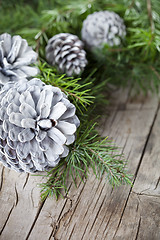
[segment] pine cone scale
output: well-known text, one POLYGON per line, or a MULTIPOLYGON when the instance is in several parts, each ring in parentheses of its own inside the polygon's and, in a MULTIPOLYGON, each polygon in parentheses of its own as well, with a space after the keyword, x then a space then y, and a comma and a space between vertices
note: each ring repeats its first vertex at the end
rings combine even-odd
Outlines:
POLYGON ((65 134, 61 134, 63 133, 56 128, 51 128, 48 132, 48 136, 56 142, 56 143, 61 144, 62 144, 62 145, 66 143, 67 138, 63 135, 65 134))
POLYGON ((21 43, 22 41, 20 36, 14 36, 12 39, 12 46, 10 51, 7 57, 7 62, 11 64, 15 61, 20 49, 21 45, 21 43))

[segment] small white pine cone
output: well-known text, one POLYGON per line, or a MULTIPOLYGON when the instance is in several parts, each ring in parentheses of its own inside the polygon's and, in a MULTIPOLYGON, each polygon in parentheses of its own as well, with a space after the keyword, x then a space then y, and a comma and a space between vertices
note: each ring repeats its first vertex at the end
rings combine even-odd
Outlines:
POLYGON ((18 35, 11 37, 11 35, 7 33, 3 33, 5 34, 0 35, 0 84, 4 85, 6 83, 9 81, 17 81, 21 78, 24 78, 33 76, 37 75, 38 71, 37 67, 29 66, 29 65, 36 62, 37 58, 37 52, 33 51, 31 47, 29 47, 27 41, 23 39, 18 35))
POLYGON ((84 20, 83 25, 81 32, 82 39, 86 44, 89 48, 96 47, 100 48, 105 43, 109 45, 109 46, 120 45, 122 40, 126 35, 126 29, 123 20, 119 15, 114 12, 106 11, 98 11, 100 12, 95 12, 92 14, 88 15, 86 19, 84 20))
POLYGON ((81 73, 84 69, 87 64, 86 53, 84 49, 83 48, 83 42, 75 35, 74 35, 67 33, 61 33, 54 36, 51 39, 50 38, 46 47, 46 58, 50 65, 57 66, 60 72, 65 73, 69 76, 77 75, 81 73))
POLYGON ((74 142, 76 130, 80 123, 79 120, 75 114, 76 109, 74 105, 68 100, 66 96, 59 88, 44 84, 41 80, 35 78, 29 81, 25 80, 21 80, 15 83, 6 83, 0 92, 0 161, 6 166, 20 172, 28 172, 43 171, 51 167, 55 167, 62 157, 66 157, 69 151, 67 146, 74 142))

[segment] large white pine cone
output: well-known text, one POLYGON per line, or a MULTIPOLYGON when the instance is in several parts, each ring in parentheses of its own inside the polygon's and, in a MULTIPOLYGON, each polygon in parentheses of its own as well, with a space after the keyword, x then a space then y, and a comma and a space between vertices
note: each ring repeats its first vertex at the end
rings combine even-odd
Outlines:
POLYGON ((81 31, 82 39, 86 44, 89 48, 95 47, 99 47, 99 48, 105 43, 109 45, 109 46, 120 45, 126 34, 126 29, 123 20, 119 15, 114 12, 106 11, 98 11, 100 12, 95 12, 92 14, 88 15, 86 19, 84 20, 82 29, 81 31))
POLYGON ((74 35, 67 33, 61 33, 54 36, 51 39, 50 38, 46 47, 46 58, 49 63, 54 66, 57 66, 60 72, 65 73, 69 76, 77 75, 81 73, 84 69, 87 63, 86 54, 86 53, 83 48, 83 42, 79 40, 79 38, 75 35, 74 35))
POLYGON ((67 156, 69 151, 67 146, 75 141, 75 132, 80 123, 75 113, 76 108, 66 97, 66 96, 59 88, 44 84, 41 80, 35 78, 29 81, 25 80, 21 80, 15 83, 6 83, 0 92, 0 161, 6 166, 20 172, 29 172, 42 171, 57 165, 61 158, 67 156))
POLYGON ((36 67, 30 66, 29 65, 36 62, 37 58, 37 52, 33 51, 31 47, 29 47, 27 41, 23 39, 18 35, 11 37, 11 35, 7 33, 3 33, 5 34, 0 35, 0 84, 4 85, 6 83, 9 81, 17 81, 21 78, 25 78, 27 77, 34 76, 38 73, 38 69, 36 67))

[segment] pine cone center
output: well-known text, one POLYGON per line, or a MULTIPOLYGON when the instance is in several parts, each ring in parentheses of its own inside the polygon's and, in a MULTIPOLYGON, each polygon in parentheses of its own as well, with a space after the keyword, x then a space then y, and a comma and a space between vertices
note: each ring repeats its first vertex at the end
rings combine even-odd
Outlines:
POLYGON ((38 126, 42 129, 40 130, 48 130, 53 127, 56 126, 56 121, 55 121, 52 119, 42 119, 37 122, 38 126))

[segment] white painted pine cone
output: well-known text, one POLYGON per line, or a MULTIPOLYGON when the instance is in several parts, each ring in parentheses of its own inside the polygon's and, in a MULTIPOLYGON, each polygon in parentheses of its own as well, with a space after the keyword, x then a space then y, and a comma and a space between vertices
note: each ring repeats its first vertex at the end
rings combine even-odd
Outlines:
POLYGON ((98 11, 100 12, 95 12, 92 14, 88 15, 86 19, 84 20, 82 29, 81 33, 82 39, 86 44, 89 48, 97 47, 99 48, 105 43, 109 45, 109 46, 120 45, 122 40, 126 35, 126 29, 123 20, 119 15, 114 12, 106 11, 98 11))
POLYGON ((11 35, 7 33, 3 33, 5 34, 0 35, 0 84, 4 85, 6 83, 9 81, 17 81, 21 78, 24 78, 34 76, 38 73, 38 69, 36 67, 30 66, 29 65, 36 62, 37 58, 37 52, 33 51, 31 47, 29 47, 27 41, 23 39, 18 35, 11 37, 11 35))
POLYGON ((75 114, 76 109, 74 105, 67 99, 65 94, 61 92, 59 88, 44 84, 41 80, 35 78, 29 81, 25 80, 21 80, 15 83, 6 83, 0 92, 0 161, 6 166, 20 172, 28 172, 43 171, 51 167, 55 167, 57 165, 61 158, 67 156, 69 151, 67 146, 74 142, 76 130, 80 123, 79 120, 75 114))
POLYGON ((60 72, 65 73, 69 76, 77 75, 81 73, 84 69, 87 63, 86 57, 86 53, 83 48, 83 44, 76 35, 74 35, 67 33, 61 33, 54 36, 49 40, 47 45, 46 48, 46 58, 49 63, 54 66, 57 66, 60 72))

